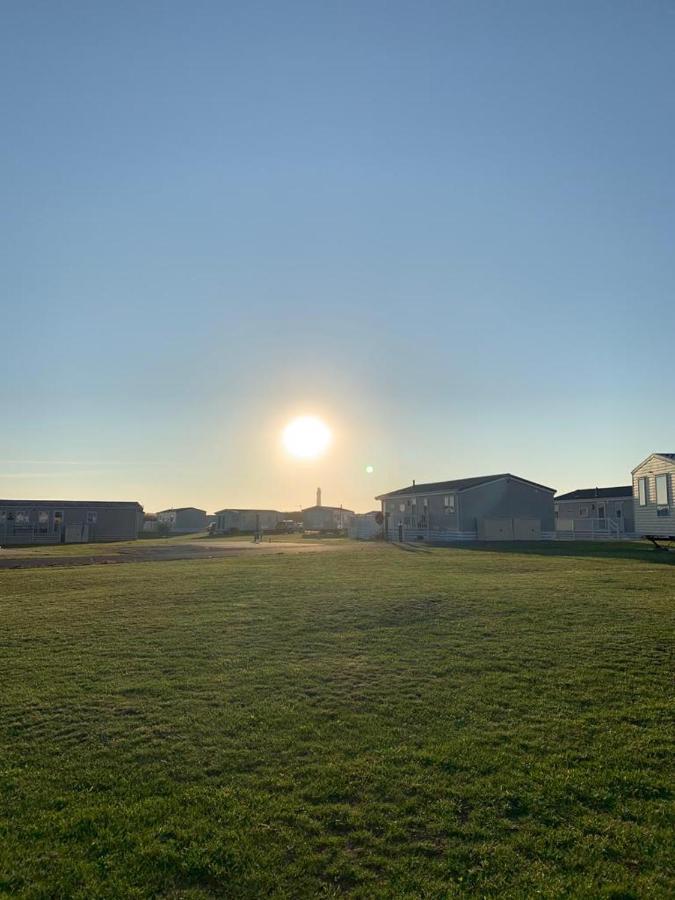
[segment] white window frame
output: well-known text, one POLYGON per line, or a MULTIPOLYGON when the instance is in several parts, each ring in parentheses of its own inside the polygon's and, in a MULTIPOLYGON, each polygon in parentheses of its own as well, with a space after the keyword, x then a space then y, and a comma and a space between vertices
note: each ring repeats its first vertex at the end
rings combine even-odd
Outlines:
POLYGON ((664 473, 656 475, 655 480, 655 496, 657 507, 670 507, 670 496, 668 480, 668 475, 664 473), (665 489, 665 500, 660 493, 660 485, 665 489))

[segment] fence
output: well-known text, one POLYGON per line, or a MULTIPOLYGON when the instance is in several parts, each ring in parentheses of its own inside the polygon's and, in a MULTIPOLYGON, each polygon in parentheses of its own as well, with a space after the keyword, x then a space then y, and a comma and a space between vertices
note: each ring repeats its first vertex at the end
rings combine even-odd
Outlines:
MULTIPOLYGON (((589 519, 585 520, 588 524, 588 528, 583 530, 574 528, 558 528, 554 531, 539 533, 536 538, 528 538, 528 540, 561 541, 579 541, 596 540, 600 541, 621 540, 637 540, 639 536, 635 533, 623 531, 620 523, 610 519, 589 519)), ((423 541, 429 544, 445 544, 478 541, 483 539, 475 532, 452 531, 430 528, 421 529, 395 525, 389 528, 386 539, 391 542, 410 542, 423 541)))
POLYGON ((53 544, 60 543, 61 539, 60 532, 44 531, 38 527, 34 527, 30 525, 18 525, 12 524, 0 524, 0 546, 15 544, 53 544))
POLYGON ((405 542, 424 541, 428 543, 449 543, 478 540, 475 532, 450 531, 430 528, 425 528, 421 529, 402 526, 390 528, 386 539, 393 542, 401 541, 405 542))
POLYGON ((555 536, 544 539, 571 540, 629 540, 638 537, 633 533, 623 530, 623 519, 604 518, 594 518, 558 519, 556 524, 555 536))

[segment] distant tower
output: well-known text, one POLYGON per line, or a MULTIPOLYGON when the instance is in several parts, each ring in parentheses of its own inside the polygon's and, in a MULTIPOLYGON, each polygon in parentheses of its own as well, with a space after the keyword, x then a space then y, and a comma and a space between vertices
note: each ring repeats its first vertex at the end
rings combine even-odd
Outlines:
POLYGON ((317 507, 321 507, 322 503, 321 502, 321 489, 322 488, 318 487, 316 493, 316 505, 317 507))

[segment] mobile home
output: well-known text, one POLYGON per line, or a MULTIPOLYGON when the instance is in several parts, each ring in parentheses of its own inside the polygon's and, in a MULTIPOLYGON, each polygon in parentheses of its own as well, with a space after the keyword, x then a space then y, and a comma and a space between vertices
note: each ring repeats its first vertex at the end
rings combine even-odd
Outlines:
POLYGON ((392 540, 403 540, 421 538, 440 541, 467 540, 515 540, 540 539, 544 532, 552 533, 554 529, 554 489, 511 474, 507 473, 411 485, 378 496, 383 508, 385 535, 392 540))
POLYGON ((215 513, 216 521, 215 530, 220 533, 236 532, 251 533, 258 531, 270 531, 275 529, 277 525, 283 518, 283 514, 277 510, 261 509, 223 509, 215 513))
POLYGON ((626 535, 633 534, 635 530, 633 492, 632 485, 615 487, 578 489, 555 497, 554 503, 556 531, 573 532, 577 534, 618 535, 626 535))
POLYGON ((23 544, 50 544, 134 540, 143 526, 143 508, 138 502, 103 501, 28 500, 0 500, 0 546, 23 544))
POLYGON ((163 525, 167 527, 171 533, 180 534, 196 533, 207 529, 207 518, 206 511, 202 509, 190 507, 184 507, 182 508, 173 508, 160 511, 156 514, 158 525, 163 525))
POLYGON ((675 538, 675 452, 653 453, 632 471, 635 521, 635 531, 642 536, 675 538))

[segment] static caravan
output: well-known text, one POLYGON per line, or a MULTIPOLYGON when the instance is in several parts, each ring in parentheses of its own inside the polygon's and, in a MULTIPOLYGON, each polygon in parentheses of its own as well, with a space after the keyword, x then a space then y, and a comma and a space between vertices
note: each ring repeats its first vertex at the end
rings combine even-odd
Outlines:
POLYGON ((468 540, 538 540, 544 532, 554 532, 554 489, 505 472, 497 475, 479 476, 432 483, 414 484, 378 496, 384 517, 385 536, 392 540, 423 539, 440 542, 468 540))
POLYGON ((282 513, 276 510, 262 509, 223 509, 215 513, 215 530, 219 533, 228 533, 232 532, 253 533, 257 531, 272 531, 284 517, 282 513))
POLYGON ((134 540, 143 526, 143 508, 138 502, 104 501, 27 500, 0 500, 0 546, 24 544, 47 544, 134 540))
POLYGON ((330 532, 345 530, 349 528, 355 515, 354 511, 341 507, 317 505, 302 510, 302 519, 304 528, 309 531, 330 532))
POLYGON ((632 485, 618 487, 578 489, 555 497, 554 502, 556 531, 585 536, 613 536, 632 535, 635 530, 633 492, 632 485))
POLYGON ((159 511, 157 514, 157 522, 161 525, 167 526, 171 533, 180 534, 196 533, 207 530, 207 518, 206 511, 202 509, 190 507, 175 508, 159 511))
POLYGON ((635 520, 635 531, 641 536, 668 538, 675 540, 675 453, 653 453, 632 471, 635 520))

